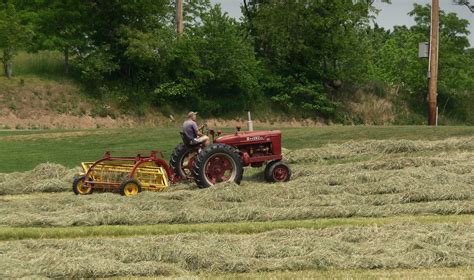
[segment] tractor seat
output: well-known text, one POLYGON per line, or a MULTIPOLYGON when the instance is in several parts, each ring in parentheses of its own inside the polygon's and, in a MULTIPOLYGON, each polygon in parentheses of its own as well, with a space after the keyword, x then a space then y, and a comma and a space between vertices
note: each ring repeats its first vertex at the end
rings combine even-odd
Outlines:
POLYGON ((201 143, 196 141, 193 139, 189 139, 184 132, 180 132, 181 137, 183 142, 186 146, 192 147, 196 147, 200 145, 201 143))

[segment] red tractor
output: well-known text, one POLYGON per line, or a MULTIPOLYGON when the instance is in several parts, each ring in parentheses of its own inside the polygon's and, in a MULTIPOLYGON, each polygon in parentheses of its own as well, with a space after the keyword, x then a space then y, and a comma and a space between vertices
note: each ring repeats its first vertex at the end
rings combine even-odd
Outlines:
POLYGON ((290 180, 291 175, 291 171, 288 165, 282 162, 281 145, 281 132, 277 130, 275 131, 250 131, 242 132, 239 126, 234 134, 222 136, 220 131, 217 132, 217 139, 215 131, 209 130, 213 143, 207 147, 203 147, 198 143, 194 143, 181 132, 183 142, 176 147, 171 157, 170 165, 173 170, 175 175, 185 179, 194 179, 197 184, 200 188, 206 188, 221 182, 233 181, 238 184, 240 183, 243 175, 243 166, 261 167, 266 163, 264 174, 266 182, 285 182, 290 180))
POLYGON ((124 151, 107 151, 102 158, 94 162, 82 162, 84 172, 81 176, 74 179, 72 189, 75 194, 86 195, 91 194, 95 189, 114 190, 125 196, 135 195, 143 190, 160 191, 184 179, 194 179, 200 188, 206 188, 221 182, 231 181, 239 184, 242 179, 244 166, 260 167, 267 163, 264 173, 266 182, 285 182, 291 179, 291 171, 289 166, 282 162, 281 147, 281 131, 269 131, 241 132, 239 126, 235 134, 222 136, 220 131, 216 134, 213 130, 209 131, 213 143, 206 147, 187 139, 182 132, 183 142, 176 147, 168 165, 160 151, 151 151, 149 155, 144 155, 145 151, 136 151, 137 155, 117 155, 117 153, 131 153, 124 151))

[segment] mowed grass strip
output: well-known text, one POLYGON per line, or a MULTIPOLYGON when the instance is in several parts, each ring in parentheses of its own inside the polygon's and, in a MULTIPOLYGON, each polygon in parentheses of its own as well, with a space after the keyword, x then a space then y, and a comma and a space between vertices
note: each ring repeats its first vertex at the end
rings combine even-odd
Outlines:
MULTIPOLYGON (((179 134, 180 128, 179 123, 174 127, 161 128, 107 129, 85 130, 49 130, 27 131, 0 131, 0 153, 2 157, 0 164, 0 173, 31 170, 40 163, 50 162, 61 164, 69 168, 78 166, 81 161, 94 161, 101 157, 106 150, 148 150, 159 149, 164 152, 165 159, 168 159, 174 148, 181 140, 179 134)), ((332 143, 340 143, 351 141, 398 139, 413 140, 440 140, 452 137, 474 136, 474 127, 461 126, 457 127, 439 127, 435 128, 422 126, 399 126, 383 127, 353 126, 347 127, 341 126, 291 128, 281 128, 277 126, 271 127, 261 127, 256 129, 281 129, 283 136, 283 147, 290 149, 317 148, 332 143)), ((233 133, 233 128, 225 128, 224 133, 233 133)))
POLYGON ((302 220, 277 221, 269 222, 250 222, 228 223, 186 224, 166 224, 150 225, 128 226, 93 226, 54 228, 45 228, 31 227, 27 228, 5 227, 0 227, 0 240, 49 239, 83 238, 96 237, 119 237, 136 236, 159 235, 168 235, 184 233, 204 233, 227 234, 252 234, 281 229, 295 229, 299 228, 310 229, 320 229, 339 226, 360 226, 385 225, 393 223, 414 222, 423 224, 446 223, 473 223, 473 215, 450 215, 448 216, 405 216, 374 218, 354 218, 332 219, 302 220))

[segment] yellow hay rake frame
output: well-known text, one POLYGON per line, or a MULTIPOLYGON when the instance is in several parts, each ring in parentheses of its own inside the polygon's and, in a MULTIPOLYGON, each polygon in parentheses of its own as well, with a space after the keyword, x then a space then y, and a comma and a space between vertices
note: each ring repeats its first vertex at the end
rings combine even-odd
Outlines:
MULTIPOLYGON (((105 188, 115 188, 120 185, 123 180, 129 179, 129 175, 134 166, 133 164, 115 163, 96 164, 90 174, 91 183, 96 188, 100 187, 105 188)), ((143 165, 137 168, 133 178, 137 180, 140 184, 142 189, 153 191, 162 191, 170 186, 169 181, 164 168, 151 165, 143 165)), ((83 162, 81 164, 84 171, 87 172, 95 162, 83 162)))
POLYGON ((74 193, 84 195, 92 193, 94 189, 100 189, 117 190, 123 195, 127 196, 137 194, 143 190, 156 191, 162 191, 170 186, 170 182, 173 183, 177 180, 167 162, 162 159, 163 155, 159 152, 153 150, 149 156, 142 156, 139 152, 135 157, 125 156, 111 156, 111 152, 106 152, 101 160, 93 162, 82 162, 81 165, 84 171, 81 177, 74 180, 73 187, 74 193), (161 157, 157 157, 157 153, 160 153, 161 157))

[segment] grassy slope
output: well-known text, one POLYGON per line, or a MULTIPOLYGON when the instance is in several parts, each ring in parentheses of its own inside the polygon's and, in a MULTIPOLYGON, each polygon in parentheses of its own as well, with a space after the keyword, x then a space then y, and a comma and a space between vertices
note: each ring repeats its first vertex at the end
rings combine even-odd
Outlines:
MULTIPOLYGON (((105 150, 146 150, 159 149, 164 152, 167 160, 175 145, 181 141, 178 132, 179 128, 156 128, 154 129, 126 129, 94 130, 69 130, 65 131, 57 130, 27 131, 0 131, 0 153, 2 157, 0 164, 0 172, 9 172, 30 170, 39 164, 45 162, 54 162, 70 167, 78 166, 81 161, 89 161, 99 159, 105 150)), ((444 139, 449 137, 474 136, 474 127, 440 127, 402 126, 378 127, 354 126, 350 127, 337 126, 333 127, 283 128, 283 147, 290 149, 315 148, 330 143, 340 143, 351 140, 355 141, 371 139, 381 140, 386 139, 431 140, 444 139)))

